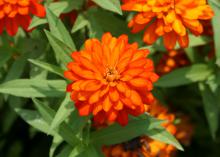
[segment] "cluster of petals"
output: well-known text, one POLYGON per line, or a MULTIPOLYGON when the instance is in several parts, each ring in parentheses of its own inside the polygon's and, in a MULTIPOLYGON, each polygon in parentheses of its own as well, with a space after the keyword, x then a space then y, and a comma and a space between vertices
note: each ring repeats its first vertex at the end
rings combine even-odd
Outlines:
POLYGON ((178 68, 179 68, 189 65, 190 63, 189 59, 187 57, 186 53, 182 50, 177 50, 179 51, 173 50, 172 50, 165 53, 164 53, 162 57, 159 61, 159 62, 156 66, 156 70, 157 74, 159 74, 161 76, 170 72, 178 68))
POLYGON ((145 112, 148 107, 148 104, 152 102, 154 98, 150 91, 153 89, 153 83, 159 78, 154 72, 154 67, 151 59, 146 58, 149 53, 148 50, 139 50, 137 43, 129 44, 127 35, 122 35, 118 38, 114 37, 109 33, 105 33, 100 41, 97 39, 90 39, 85 42, 85 48, 79 52, 73 52, 72 55, 73 61, 67 65, 68 70, 64 72, 64 76, 72 81, 67 87, 67 91, 71 92, 71 98, 75 103, 75 105, 81 116, 87 116, 91 113, 94 117, 94 122, 100 124, 107 123, 111 123, 116 121, 122 125, 126 125, 128 122, 128 115, 137 116, 145 112))
POLYGON ((45 8, 40 4, 39 4, 38 0, 0 0, 0 34, 2 33, 4 29, 6 30, 9 35, 14 36, 17 32, 19 27, 22 27, 25 31, 29 31, 28 28, 31 22, 31 15, 34 15, 40 17, 45 17, 46 13, 45 8))
MULTIPOLYGON (((141 136, 143 137, 139 137, 127 142, 110 146, 105 146, 103 147, 103 151, 106 157, 137 157, 141 156, 146 157, 174 157, 176 153, 177 149, 173 146, 169 144, 166 144, 162 142, 152 139, 147 136, 141 136)), ((148 113, 157 118, 163 120, 167 120, 162 125, 165 129, 177 138, 181 143, 189 145, 191 137, 193 132, 193 128, 190 122, 188 117, 180 117, 181 121, 178 125, 174 125, 175 115, 168 112, 168 109, 160 104, 159 101, 155 101, 148 110, 148 113)))
POLYGON ((163 37, 164 46, 168 49, 173 49, 177 41, 181 47, 187 47, 189 43, 188 30, 195 35, 200 35, 203 31, 203 26, 201 21, 208 20, 212 18, 214 14, 211 8, 207 3, 206 0, 123 0, 122 9, 128 11, 133 11, 138 12, 131 20, 128 25, 132 28, 132 32, 136 33, 142 30, 146 29, 144 34, 143 41, 148 44, 153 44, 159 37, 163 37))

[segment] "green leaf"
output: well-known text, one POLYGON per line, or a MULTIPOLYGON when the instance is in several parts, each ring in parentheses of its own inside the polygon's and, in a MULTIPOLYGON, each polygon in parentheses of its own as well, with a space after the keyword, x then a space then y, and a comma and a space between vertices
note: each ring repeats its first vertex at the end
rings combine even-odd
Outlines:
POLYGON ((78 110, 76 110, 70 115, 70 119, 68 123, 74 131, 72 133, 74 134, 81 133, 81 132, 86 124, 88 120, 88 117, 84 116, 79 116, 78 110))
POLYGON ((81 14, 79 15, 78 16, 75 22, 71 32, 74 33, 88 25, 88 20, 81 14))
POLYGON ((83 152, 85 151, 85 146, 82 144, 78 144, 80 145, 75 146, 74 149, 73 149, 68 157, 75 157, 79 155, 83 152))
POLYGON ((208 76, 212 74, 213 71, 208 65, 204 64, 195 64, 193 65, 188 67, 180 68, 176 70, 175 70, 168 74, 161 77, 155 85, 159 87, 173 87, 190 84, 196 82, 206 80, 208 76))
POLYGON ((117 124, 112 125, 108 127, 91 133, 91 142, 95 144, 110 145, 111 145, 127 141, 139 136, 142 135, 146 134, 149 130, 151 130, 156 127, 158 127, 161 123, 161 121, 154 118, 148 117, 147 119, 135 120, 130 121, 127 125, 123 127, 117 124))
MULTIPOLYGON (((92 145, 90 145, 86 147, 84 152, 83 152, 76 157, 100 157, 97 152, 94 146, 92 145)), ((75 156, 71 156, 69 157, 73 157, 75 156)))
MULTIPOLYGON (((49 126, 46 121, 43 120, 38 112, 30 110, 25 109, 15 108, 16 113, 20 116, 21 116, 22 119, 30 125, 36 129, 46 134, 48 132, 49 126)), ((50 135, 54 135, 56 134, 53 130, 50 134, 50 135)))
POLYGON ((80 10, 83 6, 83 5, 85 2, 85 0, 67 0, 68 4, 68 6, 64 11, 64 13, 67 13, 73 10, 80 10))
MULTIPOLYGON (((57 130, 58 134, 69 144, 72 146, 75 146, 78 142, 79 144, 79 139, 77 138, 75 132, 74 134, 74 130, 72 130, 64 121, 59 127, 57 130)), ((55 115, 55 111, 53 110, 48 106, 36 99, 33 99, 34 104, 35 102, 36 107, 45 121, 50 125, 51 125, 51 123, 55 115)))
POLYGON ((199 36, 199 37, 192 34, 189 35, 189 42, 190 40, 188 48, 189 47, 195 47, 204 45, 211 42, 212 40, 213 39, 208 36, 199 36))
POLYGON ((52 130, 59 126, 63 121, 67 119, 67 116, 68 118, 74 109, 74 106, 72 101, 70 99, 70 94, 67 94, 66 97, 61 104, 52 122, 50 127, 51 129, 52 130))
POLYGON ((55 135, 53 138, 53 139, 50 149, 49 153, 49 157, 53 157, 54 153, 57 148, 63 141, 63 140, 59 135, 55 135))
POLYGON ((64 71, 59 67, 55 65, 50 64, 45 62, 31 59, 29 59, 27 60, 34 64, 48 71, 58 75, 62 77, 65 77, 63 75, 64 71))
POLYGON ((122 34, 129 34, 130 36, 130 31, 128 27, 127 28, 127 23, 121 19, 116 17, 112 13, 101 10, 95 9, 96 8, 92 8, 87 11, 86 16, 89 19, 87 19, 89 22, 89 35, 92 39, 92 37, 101 38, 104 32, 111 32, 112 35, 117 36, 121 35, 122 34), (112 22, 109 22, 110 21, 112 22))
POLYGON ((0 93, 8 94, 16 96, 25 97, 30 97, 28 98, 35 97, 59 97, 64 95, 65 90, 66 86, 66 82, 62 80, 49 80, 31 79, 16 79, 18 80, 14 80, 6 82, 2 84, 0 84, 0 93))
POLYGON ((50 32, 54 34, 52 35, 57 38, 59 40, 66 44, 71 50, 71 52, 76 50, 75 44, 74 43, 69 33, 65 27, 64 25, 59 18, 54 15, 54 14, 49 8, 47 11, 47 17, 50 29, 50 32))
POLYGON ((220 43, 219 45, 220 41, 220 31, 219 27, 220 23, 219 18, 220 20, 220 2, 216 0, 209 0, 211 6, 214 11, 215 14, 213 18, 212 19, 212 24, 214 32, 214 41, 215 47, 216 57, 219 58, 220 58, 220 43))
POLYGON ((103 8, 119 14, 122 15, 121 5, 120 4, 120 0, 103 0, 105 1, 101 0, 91 0, 93 1, 98 5, 103 8))
POLYGON ((68 64, 71 60, 71 57, 70 56, 71 52, 73 52, 68 46, 58 39, 52 35, 53 34, 45 30, 46 35, 55 53, 56 59, 60 65, 61 64, 65 69, 67 62, 68 64))
POLYGON ((211 133, 211 134, 214 139, 216 138, 216 134, 218 129, 219 117, 219 111, 217 102, 218 102, 216 98, 208 86, 209 85, 203 84, 205 83, 200 83, 199 86, 201 92, 204 108, 204 109, 209 126, 211 133))
POLYGON ((184 150, 180 143, 176 140, 174 136, 167 131, 167 130, 162 127, 159 127, 148 131, 146 134, 146 135, 155 140, 157 140, 165 143, 170 144, 174 146, 178 149, 183 151, 184 150))

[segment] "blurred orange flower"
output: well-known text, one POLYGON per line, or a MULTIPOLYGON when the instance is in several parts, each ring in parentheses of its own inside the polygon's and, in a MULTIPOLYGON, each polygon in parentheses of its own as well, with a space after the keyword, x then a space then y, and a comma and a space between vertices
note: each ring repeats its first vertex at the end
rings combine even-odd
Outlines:
POLYGON ((31 17, 30 15, 32 14, 39 17, 44 17, 46 14, 45 9, 42 5, 41 6, 37 0, 0 0, 0 35, 5 28, 7 32, 7 33, 12 36, 16 34, 19 26, 23 28, 26 31, 28 31, 28 28, 31 22, 31 17))
POLYGON ((186 66, 190 64, 190 62, 186 55, 184 51, 180 50, 176 51, 177 50, 172 50, 168 52, 163 54, 163 55, 156 67, 156 72, 161 76, 170 72, 178 68, 180 68, 186 66))
POLYGON ((88 116, 91 112, 94 117, 94 121, 100 123, 112 122, 116 121, 125 126, 128 122, 128 114, 137 116, 145 112, 147 106, 153 99, 151 92, 153 88, 153 84, 159 77, 153 72, 154 68, 152 60, 146 58, 148 54, 148 50, 138 50, 138 46, 137 43, 129 44, 127 35, 122 35, 118 38, 112 37, 110 33, 103 34, 102 41, 95 39, 90 39, 85 42, 85 48, 79 52, 72 53, 72 57, 74 61, 70 62, 67 66, 68 70, 64 74, 65 77, 73 81, 67 88, 67 91, 71 92, 71 97, 74 102, 75 100, 75 105, 81 116, 88 116))
POLYGON ((158 38, 162 36, 164 44, 167 49, 172 49, 175 47, 177 40, 181 47, 187 47, 189 42, 187 29, 195 35, 200 35, 203 31, 203 27, 200 20, 208 20, 212 18, 214 14, 211 8, 207 3, 206 0, 123 0, 122 9, 128 11, 135 11, 139 13, 130 21, 128 26, 132 28, 132 32, 136 33, 142 30, 146 29, 144 34, 143 41, 149 44, 153 44, 158 38))

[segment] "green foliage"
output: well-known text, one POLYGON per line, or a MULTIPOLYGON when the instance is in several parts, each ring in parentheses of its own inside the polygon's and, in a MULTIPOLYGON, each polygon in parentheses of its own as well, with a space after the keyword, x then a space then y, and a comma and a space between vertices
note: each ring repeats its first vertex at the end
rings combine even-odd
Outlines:
POLYGON ((120 4, 120 0, 111 0, 107 1, 97 0, 91 0, 93 1, 97 4, 103 8, 117 13, 121 15, 122 15, 121 7, 120 4))
MULTIPOLYGON (((212 21, 214 33, 213 38, 204 35, 197 37, 189 34, 190 41, 189 47, 184 50, 191 63, 187 67, 182 67, 160 77, 155 86, 155 96, 165 104, 171 104, 171 110, 183 113, 189 116, 195 124, 195 132, 191 148, 183 148, 174 136, 161 126, 164 121, 154 118, 147 114, 135 118, 131 117, 128 125, 124 127, 114 124, 104 128, 98 129, 94 129, 92 122, 92 116, 84 117, 79 116, 69 93, 65 92, 68 81, 64 78, 63 74, 66 69, 66 65, 71 61, 71 53, 81 49, 85 40, 89 38, 96 38, 100 39, 103 33, 110 32, 115 36, 123 34, 128 34, 130 42, 137 42, 142 49, 146 48, 151 51, 150 56, 157 64, 163 54, 167 51, 164 47, 161 40, 150 46, 146 46, 142 40, 143 32, 138 34, 131 34, 130 30, 127 26, 128 21, 133 14, 123 14, 120 5, 120 0, 91 0, 97 5, 92 7, 88 7, 85 0, 60 0, 58 3, 51 0, 47 0, 43 3, 47 9, 47 14, 45 18, 33 17, 30 27, 30 29, 35 28, 32 32, 27 33, 21 30, 15 37, 10 37, 3 33, 0 37, 0 121, 0 156, 7 157, 39 157, 34 148, 39 152, 42 152, 42 157, 102 157, 101 146, 122 143, 137 137, 146 135, 150 138, 173 146, 180 150, 185 150, 182 156, 194 157, 195 155, 217 157, 219 152, 219 140, 220 86, 220 31, 219 27, 220 11, 220 2, 217 0, 209 0, 209 2, 215 12, 215 16, 212 21), (78 14, 74 24, 59 18, 61 14, 69 13, 73 10, 77 10, 78 14), (215 56, 210 58, 208 52, 212 50, 212 43, 214 43, 215 52, 215 56), (40 136, 43 140, 39 138, 40 144, 38 145, 33 141, 40 136), (19 134, 24 131, 25 136, 19 134), (47 147, 42 144, 49 143, 47 147), (21 129, 18 125, 24 125, 21 129), (22 137, 19 139, 14 136, 22 137), (24 121, 29 125, 27 126, 24 121)), ((176 49, 180 49, 177 45, 176 49)))
POLYGON ((185 85, 200 81, 204 81, 205 80, 212 74, 212 70, 208 65, 204 64, 195 64, 189 67, 180 68, 160 78, 156 85, 160 87, 174 87, 182 85, 185 85))

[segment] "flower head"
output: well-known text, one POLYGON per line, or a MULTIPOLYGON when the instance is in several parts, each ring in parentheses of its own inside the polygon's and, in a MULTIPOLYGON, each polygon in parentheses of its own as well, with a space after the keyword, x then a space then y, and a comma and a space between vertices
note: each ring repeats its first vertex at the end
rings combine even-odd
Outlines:
POLYGON ((117 121, 122 125, 126 125, 128 122, 128 114, 137 116, 145 112, 146 107, 153 99, 151 92, 153 88, 153 84, 159 77, 153 72, 154 68, 152 60, 146 58, 148 54, 148 50, 139 50, 137 43, 129 44, 127 35, 122 35, 118 38, 112 37, 110 33, 103 34, 102 41, 95 39, 90 39, 85 42, 85 48, 79 52, 72 53, 72 57, 74 61, 70 62, 67 66, 68 70, 64 72, 65 77, 73 81, 68 87, 67 90, 71 93, 71 97, 74 102, 77 109, 78 109, 81 116, 86 116, 92 113, 94 117, 94 121, 100 123, 117 121))
POLYGON ((143 39, 147 44, 153 44, 158 38, 162 36, 164 44, 167 49, 172 49, 175 47, 177 40, 181 47, 187 47, 189 42, 187 29, 195 35, 200 35, 203 31, 203 27, 200 20, 207 20, 211 19, 214 14, 210 6, 206 4, 206 0, 123 0, 122 9, 128 11, 135 11, 139 13, 129 22, 129 27, 132 27, 132 32, 135 33, 140 31, 146 29, 143 39))
POLYGON ((30 15, 32 14, 39 17, 43 17, 46 15, 45 8, 41 5, 39 4, 37 0, 0 0, 0 35, 5 28, 7 32, 7 33, 12 36, 16 34, 19 26, 23 28, 26 31, 28 31, 28 28, 31 22, 31 17, 30 15))

